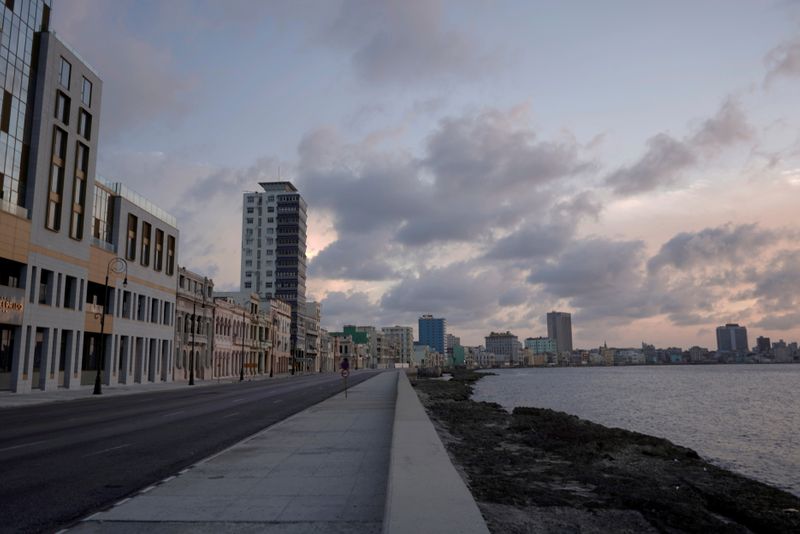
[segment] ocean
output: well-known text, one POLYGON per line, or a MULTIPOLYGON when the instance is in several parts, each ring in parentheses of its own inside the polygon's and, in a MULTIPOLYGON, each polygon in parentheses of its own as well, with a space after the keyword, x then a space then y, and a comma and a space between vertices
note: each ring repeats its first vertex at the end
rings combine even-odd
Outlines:
POLYGON ((618 427, 665 438, 676 444, 689 447, 714 464, 779 487, 800 496, 800 364, 777 364, 773 365, 719 365, 501 369, 491 370, 497 376, 487 376, 476 383, 473 400, 495 402, 510 410, 517 406, 543 407, 566 412, 608 426, 618 427))

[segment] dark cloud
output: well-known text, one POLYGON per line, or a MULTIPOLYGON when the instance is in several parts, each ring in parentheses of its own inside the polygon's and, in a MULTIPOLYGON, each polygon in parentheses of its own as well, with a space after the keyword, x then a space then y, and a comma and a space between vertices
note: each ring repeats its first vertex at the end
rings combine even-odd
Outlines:
POLYGON ((353 292, 349 293, 337 291, 329 292, 320 302, 321 313, 323 326, 330 331, 341 330, 342 325, 349 324, 379 324, 380 320, 375 320, 380 314, 379 308, 371 302, 368 295, 363 292, 353 292))
POLYGON ((770 51, 765 58, 765 62, 767 69, 764 79, 764 84, 768 85, 772 83, 777 79, 783 77, 793 77, 800 76, 800 36, 781 44, 770 51))
POLYGON ((782 250, 773 256, 763 269, 750 273, 750 280, 754 285, 753 294, 762 304, 767 309, 772 312, 776 312, 791 308, 800 308, 800 250, 782 250))
POLYGON ((683 232, 673 237, 662 246, 658 253, 648 261, 648 270, 654 272, 666 266, 682 269, 708 265, 717 266, 721 263, 743 262, 755 256, 766 247, 770 246, 780 239, 780 235, 774 231, 760 228, 755 223, 735 226, 729 224, 719 227, 707 228, 697 232, 683 232))
POLYGON ((754 325, 767 330, 780 331, 790 330, 800 326, 800 312, 788 312, 790 313, 776 314, 769 314, 765 316, 754 325))
POLYGON ((646 151, 638 161, 631 165, 623 167, 605 176, 605 184, 611 188, 614 193, 625 196, 634 195, 672 186, 677 183, 683 173, 691 169, 701 161, 714 156, 719 151, 734 144, 752 139, 754 133, 737 101, 727 98, 715 115, 703 121, 698 130, 681 141, 663 132, 648 139, 646 151))
POLYGON ((358 234, 346 235, 330 244, 321 251, 309 262, 309 276, 333 279, 342 279, 376 281, 398 278, 399 274, 381 255, 386 238, 386 233, 377 233, 364 235, 358 234))
POLYGON ((475 35, 445 27, 441 2, 436 0, 420 0, 381 2, 369 0, 344 0, 337 16, 322 37, 327 43, 342 47, 352 53, 351 59, 356 72, 362 79, 372 82, 399 82, 406 83, 419 81, 475 78, 485 76, 496 70, 498 62, 496 55, 487 53, 478 47, 475 35))

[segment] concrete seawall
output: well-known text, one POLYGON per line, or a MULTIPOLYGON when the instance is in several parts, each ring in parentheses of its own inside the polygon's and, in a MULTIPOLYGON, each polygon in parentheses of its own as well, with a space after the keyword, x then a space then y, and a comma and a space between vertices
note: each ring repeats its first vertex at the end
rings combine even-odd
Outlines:
POLYGON ((399 372, 394 420, 388 485, 383 528, 384 534, 458 532, 464 534, 488 534, 489 530, 470 492, 453 465, 435 429, 404 372, 399 372))

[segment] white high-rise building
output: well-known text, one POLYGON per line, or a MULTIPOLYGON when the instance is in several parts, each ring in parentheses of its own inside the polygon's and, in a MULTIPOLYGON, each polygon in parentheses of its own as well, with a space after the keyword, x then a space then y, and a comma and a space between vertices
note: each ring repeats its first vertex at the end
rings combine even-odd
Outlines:
POLYGON ((306 262, 307 204, 292 183, 285 181, 260 183, 263 192, 245 192, 243 196, 241 274, 241 291, 247 293, 257 293, 263 304, 271 298, 277 298, 290 304, 292 311, 291 337, 293 358, 305 359, 306 345, 303 320, 297 318, 306 312, 306 262))

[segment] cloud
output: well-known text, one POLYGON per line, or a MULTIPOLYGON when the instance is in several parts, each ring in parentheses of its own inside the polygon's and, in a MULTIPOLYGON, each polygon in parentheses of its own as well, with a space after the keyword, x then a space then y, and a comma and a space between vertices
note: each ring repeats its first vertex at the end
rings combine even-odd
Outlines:
POLYGON ((755 224, 747 224, 735 226, 729 224, 718 227, 707 228, 697 232, 681 232, 665 243, 656 255, 649 260, 647 265, 650 272, 655 272, 667 266, 682 270, 698 266, 710 265, 717 266, 721 263, 742 263, 758 255, 761 251, 775 243, 781 237, 777 232, 761 228, 755 224))
POLYGON ((766 56, 764 60, 767 70, 764 79, 764 85, 768 86, 773 83, 776 79, 784 77, 793 77, 800 76, 800 36, 779 45, 771 50, 766 56))
POLYGON ((366 293, 357 291, 352 292, 330 291, 320 302, 321 315, 323 325, 330 331, 340 331, 342 325, 351 324, 361 325, 366 324, 375 324, 374 320, 380 313, 378 307, 370 301, 369 297, 366 293))
POLYGON ((191 109, 192 97, 196 82, 191 74, 181 70, 168 46, 163 43, 156 43, 129 27, 128 15, 141 9, 139 3, 126 0, 112 3, 93 0, 75 0, 67 7, 55 9, 53 26, 66 42, 82 52, 103 81, 101 135, 115 137, 123 131, 138 127, 151 120, 160 119, 174 120, 180 118, 191 109))
POLYGON ((615 193, 622 196, 635 195, 675 185, 686 171, 690 170, 702 160, 711 158, 724 148, 752 139, 755 134, 737 100, 727 98, 715 115, 703 121, 697 131, 683 139, 677 139, 666 133, 658 133, 647 140, 647 149, 640 159, 631 165, 622 167, 606 176, 604 182, 615 193))
POLYGON ((387 237, 384 232, 370 234, 362 235, 349 234, 333 242, 323 249, 311 261, 309 265, 309 276, 338 279, 377 281, 396 279, 399 275, 398 271, 380 255, 387 237))
POLYGON ((370 0, 345 0, 332 24, 327 27, 322 36, 324 42, 346 49, 351 53, 351 61, 359 77, 369 82, 390 83, 394 82, 407 83, 432 80, 467 79, 485 76, 496 69, 499 62, 497 55, 482 50, 477 44, 476 35, 446 27, 443 15, 442 2, 435 0, 418 0, 377 2, 370 0))

